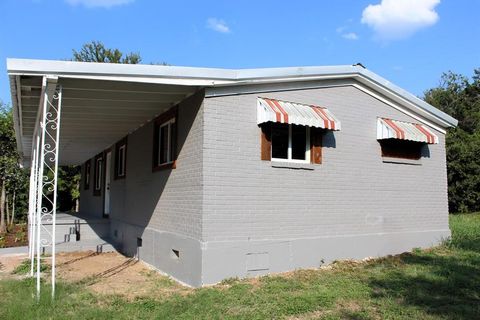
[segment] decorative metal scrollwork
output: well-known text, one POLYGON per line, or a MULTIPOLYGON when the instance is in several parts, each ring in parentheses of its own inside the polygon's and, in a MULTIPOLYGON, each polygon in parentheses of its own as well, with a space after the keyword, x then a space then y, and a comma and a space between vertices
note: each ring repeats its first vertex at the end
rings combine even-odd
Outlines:
POLYGON ((56 213, 57 181, 60 122, 62 94, 62 90, 61 86, 56 86, 53 94, 49 95, 50 89, 48 81, 46 87, 44 87, 43 106, 40 121, 35 129, 32 156, 33 156, 30 183, 29 218, 30 228, 29 232, 30 242, 31 274, 33 277, 34 269, 34 265, 36 267, 37 289, 37 298, 39 298, 40 290, 40 263, 43 263, 41 255, 46 247, 50 247, 52 263, 51 265, 52 297, 54 296, 55 288, 55 235, 56 213))
POLYGON ((40 214, 41 235, 40 244, 43 247, 53 246, 55 236, 52 231, 54 220, 54 216, 56 213, 56 203, 55 199, 56 195, 57 168, 58 148, 58 137, 57 132, 59 129, 59 121, 60 117, 59 110, 60 105, 59 100, 61 96, 61 88, 57 87, 51 99, 46 99, 47 109, 42 126, 44 136, 43 153, 40 158, 43 159, 43 171, 41 192, 42 198, 42 206, 40 214))

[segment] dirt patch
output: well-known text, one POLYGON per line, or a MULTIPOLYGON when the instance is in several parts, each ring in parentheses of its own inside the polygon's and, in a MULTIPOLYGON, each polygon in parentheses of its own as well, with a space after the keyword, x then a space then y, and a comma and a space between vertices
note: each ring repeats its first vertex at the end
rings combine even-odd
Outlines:
POLYGON ((57 254, 57 276, 61 279, 67 282, 72 282, 81 283, 95 292, 102 294, 109 294, 121 295, 128 299, 135 299, 141 297, 155 297, 160 298, 165 297, 174 293, 187 293, 193 290, 179 284, 168 277, 160 274, 156 271, 151 269, 144 263, 134 258, 130 258, 114 252, 98 254, 92 251, 85 252, 63 253, 57 254))
MULTIPOLYGON (((328 317, 344 319, 360 319, 364 318, 359 315, 364 309, 359 303, 355 301, 339 300, 336 304, 335 308, 331 310, 329 309, 321 310, 321 309, 310 312, 303 314, 293 316, 286 318, 289 320, 303 320, 318 319, 328 317)), ((367 314, 369 314, 369 319, 380 320, 381 318, 374 314, 373 316, 371 312, 367 314)))
MULTIPOLYGON (((182 294, 189 294, 193 289, 181 285, 167 276, 161 274, 137 259, 127 257, 115 252, 98 254, 92 251, 83 251, 85 252, 58 253, 56 257, 57 278, 69 283, 79 283, 96 293, 108 295, 119 295, 129 300, 147 297, 161 300, 175 293, 182 294)), ((29 257, 25 254, 0 256, 0 279, 25 277, 12 274, 13 270, 29 257)), ((44 257, 44 263, 50 264, 52 257, 44 257)))
POLYGON ((28 242, 27 239, 27 228, 26 224, 18 224, 8 228, 10 229, 5 233, 0 234, 0 248, 15 247, 22 246, 26 246, 28 242))
POLYGON ((29 256, 26 254, 9 254, 11 255, 6 255, 0 256, 0 279, 5 278, 9 278, 13 277, 12 273, 17 266, 21 264, 21 262, 27 258, 29 256))

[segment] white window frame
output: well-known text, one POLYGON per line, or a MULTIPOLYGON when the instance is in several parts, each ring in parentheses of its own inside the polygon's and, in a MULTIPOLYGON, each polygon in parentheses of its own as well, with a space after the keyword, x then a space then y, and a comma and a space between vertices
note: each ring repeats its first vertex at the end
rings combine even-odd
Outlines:
POLYGON ((288 124, 289 128, 288 139, 288 148, 287 153, 288 159, 278 158, 274 158, 273 155, 273 136, 272 134, 271 149, 271 161, 281 162, 300 163, 304 164, 305 163, 311 163, 310 154, 311 145, 310 140, 310 128, 311 127, 305 126, 306 130, 306 144, 305 148, 306 152, 305 153, 305 160, 293 159, 292 158, 292 124, 288 124))
POLYGON ((123 145, 119 146, 118 151, 119 155, 118 156, 119 161, 117 171, 117 177, 124 177, 126 173, 126 146, 125 144, 121 144, 123 145))
POLYGON ((103 166, 103 157, 98 157, 100 158, 95 159, 95 171, 96 173, 95 178, 94 188, 97 192, 97 190, 101 190, 102 186, 103 166))
POLYGON ((171 154, 172 144, 172 126, 175 122, 175 117, 174 117, 160 125, 158 131, 158 143, 157 166, 160 166, 173 163, 173 155, 171 154), (161 152, 162 132, 162 128, 166 126, 168 126, 167 129, 167 161, 165 162, 161 162, 161 152))

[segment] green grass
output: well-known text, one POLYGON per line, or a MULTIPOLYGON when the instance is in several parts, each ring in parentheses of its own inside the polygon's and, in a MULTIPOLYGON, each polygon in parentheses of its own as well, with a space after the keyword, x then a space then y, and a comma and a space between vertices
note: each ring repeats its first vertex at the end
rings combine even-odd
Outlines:
MULTIPOLYGON (((0 319, 202 319, 279 319, 293 317, 312 319, 480 319, 480 214, 465 215, 451 215, 450 222, 453 236, 441 246, 428 250, 415 250, 411 253, 380 259, 362 264, 344 262, 336 264, 329 270, 305 270, 292 273, 287 276, 266 276, 255 281, 232 279, 226 280, 219 286, 194 290, 191 294, 175 294, 155 299, 144 298, 133 301, 127 301, 117 296, 108 296, 91 293, 85 284, 58 284, 57 299, 52 304, 48 284, 43 288, 41 300, 38 305, 32 295, 34 286, 31 279, 0 281, 0 319)), ((168 282, 159 285, 169 286, 168 282)))
MULTIPOLYGON (((31 262, 29 259, 25 259, 16 267, 12 273, 14 274, 21 275, 25 275, 29 273, 31 269, 31 262)), ((40 270, 41 272, 45 272, 50 270, 50 265, 40 263, 40 270)), ((36 272, 37 264, 36 259, 34 262, 34 269, 36 272)))

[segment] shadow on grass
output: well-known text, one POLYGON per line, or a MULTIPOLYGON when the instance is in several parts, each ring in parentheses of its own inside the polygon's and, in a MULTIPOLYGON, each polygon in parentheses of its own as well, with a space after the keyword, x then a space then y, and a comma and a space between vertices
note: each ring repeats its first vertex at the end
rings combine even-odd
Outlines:
POLYGON ((83 256, 72 259, 56 265, 59 267, 71 264, 85 259, 99 255, 99 253, 95 252, 91 252, 93 253, 89 253, 83 256))
POLYGON ((92 285, 103 279, 109 278, 138 263, 138 259, 136 258, 131 258, 116 266, 110 268, 101 272, 88 277, 79 281, 77 284, 92 285))
POLYGON ((400 259, 405 268, 392 268, 382 273, 374 273, 369 280, 369 284, 373 290, 373 298, 390 300, 397 304, 418 308, 433 316, 439 316, 454 319, 480 319, 480 240, 477 233, 466 234, 462 233, 455 236, 443 246, 432 250, 423 251, 413 254, 403 254, 400 259))

